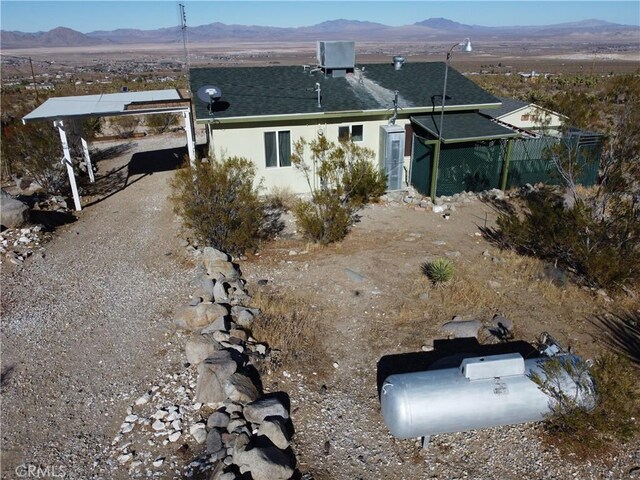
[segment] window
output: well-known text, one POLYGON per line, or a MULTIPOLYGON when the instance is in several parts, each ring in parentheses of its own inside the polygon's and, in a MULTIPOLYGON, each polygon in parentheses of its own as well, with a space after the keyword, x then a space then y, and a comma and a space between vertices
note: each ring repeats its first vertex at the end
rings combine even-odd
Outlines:
POLYGON ((347 140, 350 138, 355 142, 363 141, 363 125, 354 125, 350 126, 340 126, 338 129, 338 137, 339 141, 347 140))
POLYGON ((276 132, 265 132, 264 136, 265 144, 265 151, 266 167, 286 167, 291 166, 291 148, 290 131, 280 131, 276 132))

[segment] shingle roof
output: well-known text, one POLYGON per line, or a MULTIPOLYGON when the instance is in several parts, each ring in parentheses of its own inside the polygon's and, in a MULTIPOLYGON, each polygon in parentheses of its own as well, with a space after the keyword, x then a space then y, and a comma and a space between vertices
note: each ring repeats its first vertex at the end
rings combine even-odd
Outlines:
POLYGON ((494 118, 499 118, 505 115, 515 111, 530 104, 530 103, 519 100, 509 98, 505 97, 498 97, 502 104, 501 108, 491 109, 482 109, 481 113, 485 114, 494 118))
MULTIPOLYGON (((488 118, 480 114, 472 112, 459 113, 445 113, 443 121, 442 134, 443 142, 448 143, 489 139, 518 137, 518 133, 495 123, 488 118)), ((412 121, 435 137, 438 137, 438 133, 440 126, 440 113, 428 115, 414 116, 410 117, 412 121)))
MULTIPOLYGON (((192 92, 209 83, 218 87, 223 92, 215 118, 223 118, 329 113, 333 112, 386 110, 392 108, 395 90, 399 91, 399 106, 405 109, 418 108, 424 111, 436 111, 440 109, 445 65, 442 61, 429 63, 407 63, 397 72, 391 64, 357 65, 354 73, 342 78, 325 77, 322 72, 312 73, 300 66, 243 67, 233 68, 196 68, 190 70, 192 92), (322 99, 319 109, 315 90, 316 82, 320 84, 322 99)), ((446 107, 499 105, 498 99, 449 66, 446 107)), ((211 120, 206 104, 196 99, 196 120, 211 120)))

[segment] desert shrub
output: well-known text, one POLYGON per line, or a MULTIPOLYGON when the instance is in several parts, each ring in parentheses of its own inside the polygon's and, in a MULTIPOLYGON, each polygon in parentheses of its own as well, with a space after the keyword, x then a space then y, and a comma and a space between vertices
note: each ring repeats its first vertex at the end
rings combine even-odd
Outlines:
POLYGON ((136 128, 140 125, 141 120, 139 117, 126 115, 128 116, 121 116, 112 118, 110 122, 112 129, 122 138, 127 138, 132 137, 135 133, 136 128))
POLYGON ((590 368, 585 362, 564 362, 554 359, 545 363, 542 368, 546 378, 538 375, 531 377, 551 399, 553 407, 544 424, 544 439, 566 453, 570 453, 583 458, 591 457, 614 450, 616 444, 631 441, 638 431, 639 402, 637 398, 638 386, 636 379, 637 373, 626 359, 612 354, 606 354, 596 360, 590 368), (561 378, 567 375, 579 385, 585 395, 595 395, 595 406, 589 404, 567 395, 558 387, 562 382, 561 378), (593 382, 588 377, 589 372, 593 382))
POLYGON ((31 178, 48 193, 60 193, 67 189, 66 168, 62 161, 62 152, 59 136, 54 128, 44 123, 35 123, 26 125, 12 124, 2 129, 2 161, 8 163, 11 174, 19 177, 24 176, 31 178))
POLYGON ((173 114, 152 114, 145 117, 145 125, 151 129, 153 133, 159 134, 163 133, 176 126, 179 125, 179 120, 177 115, 173 114))
POLYGON ((311 200, 300 200, 294 205, 293 213, 296 218, 298 226, 304 233, 305 237, 313 241, 324 245, 341 240, 345 237, 352 222, 352 208, 347 204, 343 204, 335 192, 328 190, 320 190, 313 193, 311 200))
POLYGON ((221 160, 212 159, 196 163, 195 168, 187 166, 177 171, 172 182, 174 209, 182 218, 186 227, 190 228, 202 243, 234 255, 257 248, 261 239, 265 237, 264 225, 266 216, 263 204, 259 196, 260 185, 254 187, 255 167, 250 160, 240 157, 232 157, 221 160))
POLYGON ((446 258, 441 257, 424 265, 423 270, 429 279, 436 285, 442 285, 448 283, 453 278, 454 272, 454 265, 452 261, 446 258))
POLYGON ((297 197, 296 196, 289 187, 285 186, 283 187, 273 187, 270 191, 266 196, 266 200, 269 205, 273 208, 284 210, 292 210, 297 201, 297 197))
POLYGON ((383 175, 378 174, 371 163, 375 153, 372 150, 358 146, 349 140, 336 144, 327 140, 323 135, 309 142, 302 138, 295 142, 291 158, 292 165, 304 175, 311 192, 311 199, 298 202, 293 209, 293 213, 306 237, 318 243, 325 244, 341 240, 346 236, 355 219, 354 214, 365 202, 380 197, 386 187, 386 181, 383 175), (311 156, 307 162, 307 146, 311 156))
POLYGON ((361 158, 357 158, 353 163, 345 172, 343 176, 344 189, 348 192, 349 200, 354 206, 359 206, 376 201, 386 192, 387 182, 387 177, 368 160, 361 158))
POLYGON ((633 206, 622 204, 610 211, 607 217, 599 218, 593 215, 590 208, 578 200, 572 209, 565 208, 560 198, 548 188, 528 195, 525 199, 525 207, 523 212, 514 211, 500 214, 497 220, 498 229, 487 233, 502 248, 509 248, 525 254, 548 260, 572 271, 584 278, 590 284, 616 290, 626 284, 631 285, 640 278, 640 224, 633 206))

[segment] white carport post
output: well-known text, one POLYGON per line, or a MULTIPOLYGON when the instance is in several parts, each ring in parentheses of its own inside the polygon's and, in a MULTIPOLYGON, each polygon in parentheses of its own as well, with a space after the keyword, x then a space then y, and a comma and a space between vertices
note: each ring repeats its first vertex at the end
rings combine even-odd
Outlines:
POLYGON ((83 158, 85 162, 91 183, 95 183, 95 179, 87 142, 85 138, 84 131, 82 125, 78 119, 74 118, 72 122, 73 134, 80 138, 81 146, 82 150, 83 158))
POLYGON ((68 142, 63 120, 60 119, 53 122, 54 125, 58 130, 60 137, 63 150, 63 161, 66 165, 67 171, 72 192, 76 211, 81 211, 80 199, 76 183, 68 142))
POLYGON ((189 109, 183 112, 183 116, 185 125, 185 130, 187 137, 188 154, 189 156, 191 166, 194 167, 196 158, 194 141, 193 134, 193 125, 191 119, 191 110, 189 109))

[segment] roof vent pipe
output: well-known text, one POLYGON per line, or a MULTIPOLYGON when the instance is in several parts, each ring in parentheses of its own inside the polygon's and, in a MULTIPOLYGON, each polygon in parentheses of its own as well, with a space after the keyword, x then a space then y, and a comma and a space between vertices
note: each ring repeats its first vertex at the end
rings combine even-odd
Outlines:
POLYGON ((405 61, 405 57, 397 55, 393 57, 394 70, 400 70, 405 61))

